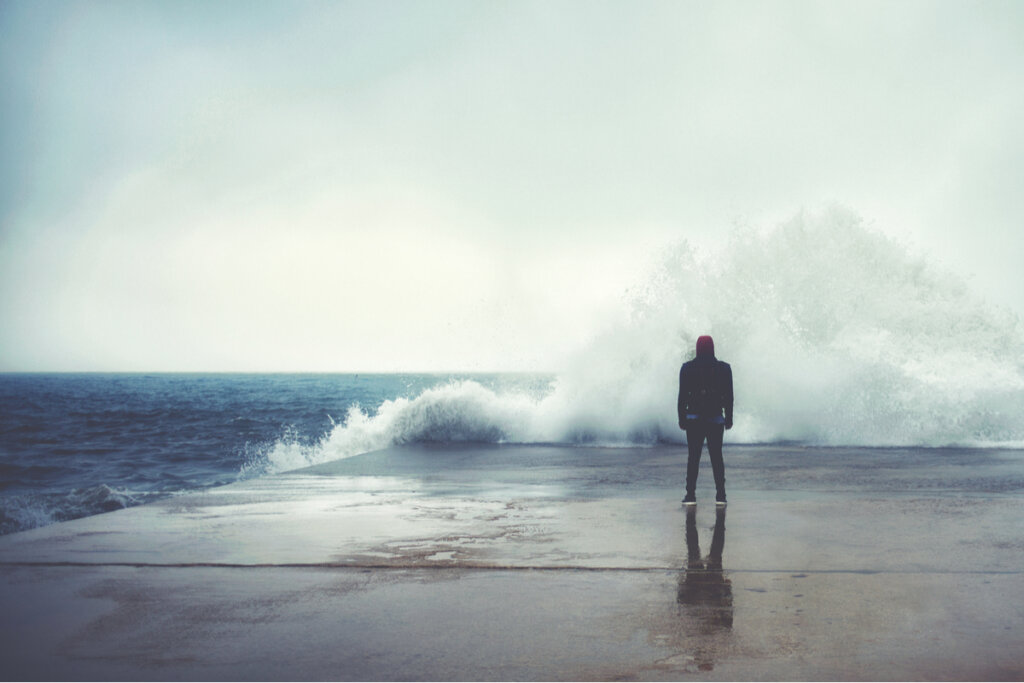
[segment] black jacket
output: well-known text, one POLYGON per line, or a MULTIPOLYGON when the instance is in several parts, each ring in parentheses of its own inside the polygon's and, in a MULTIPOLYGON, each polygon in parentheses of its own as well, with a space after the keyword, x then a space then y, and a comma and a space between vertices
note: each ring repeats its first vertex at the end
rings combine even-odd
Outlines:
POLYGON ((724 417, 726 424, 732 425, 734 399, 731 367, 728 363, 712 358, 700 358, 684 363, 680 369, 679 378, 678 412, 680 423, 685 425, 686 415, 693 414, 705 419, 714 419, 724 417))

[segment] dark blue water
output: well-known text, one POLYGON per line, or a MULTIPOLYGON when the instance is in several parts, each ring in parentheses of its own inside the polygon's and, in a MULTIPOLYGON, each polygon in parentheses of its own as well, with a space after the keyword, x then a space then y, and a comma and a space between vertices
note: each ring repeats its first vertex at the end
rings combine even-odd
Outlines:
MULTIPOLYGON (((586 366, 579 376, 522 375, 130 374, 0 374, 0 533, 4 534, 148 502, 161 497, 275 473, 405 443, 473 441, 477 442, 639 445, 683 441, 676 422, 674 372, 637 373, 633 364, 604 362, 586 366)), ((745 392, 739 413, 757 434, 758 385, 744 380, 745 392)), ((975 412, 994 424, 1000 413, 1009 416, 1020 398, 1016 394, 993 410, 975 412)), ((922 414, 893 411, 893 418, 913 429, 922 414)), ((783 422, 760 443, 777 441, 788 426, 783 422)), ((743 443, 741 426, 731 432, 731 443, 743 443)), ((911 446, 947 445, 948 440, 926 440, 911 446)), ((1020 448, 1015 440, 998 441, 1000 448, 1020 448)), ((873 445, 877 435, 866 429, 862 439, 873 445)), ((834 444, 825 438, 816 445, 866 445, 858 442, 834 444)), ((958 422, 959 429, 976 440, 977 434, 958 422)))
POLYGON ((138 504, 173 494, 226 483, 267 470, 258 463, 277 443, 315 445, 343 421, 350 406, 357 403, 371 417, 383 401, 417 396, 426 389, 466 378, 491 387, 514 385, 537 388, 547 381, 535 376, 483 375, 165 374, 0 374, 0 533, 7 533, 138 504))

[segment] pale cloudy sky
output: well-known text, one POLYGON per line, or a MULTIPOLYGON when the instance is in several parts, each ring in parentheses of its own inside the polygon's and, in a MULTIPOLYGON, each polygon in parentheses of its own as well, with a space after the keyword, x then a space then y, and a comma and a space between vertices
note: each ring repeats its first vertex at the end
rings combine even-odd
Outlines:
POLYGON ((1024 2, 901 2, 795 2, 39 2, 0 3, 0 370, 321 370, 361 371, 551 369, 621 309, 623 295, 662 246, 683 239, 713 249, 735 223, 770 225, 833 201, 849 207, 871 224, 958 271, 991 302, 1024 313, 1024 86, 1024 2))

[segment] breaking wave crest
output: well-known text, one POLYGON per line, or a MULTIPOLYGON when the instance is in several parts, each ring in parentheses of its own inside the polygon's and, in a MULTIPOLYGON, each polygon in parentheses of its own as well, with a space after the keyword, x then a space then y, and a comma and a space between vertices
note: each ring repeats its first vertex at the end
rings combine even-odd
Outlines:
POLYGON ((122 489, 116 489, 102 484, 94 487, 78 488, 66 493, 32 493, 13 496, 6 496, 0 504, 0 535, 47 525, 116 510, 139 504, 147 499, 152 498, 154 494, 131 493, 122 489))
POLYGON ((638 444, 684 440, 676 424, 675 405, 678 365, 692 357, 695 340, 701 333, 714 335, 718 356, 732 363, 736 386, 736 426, 728 438, 735 442, 794 441, 817 445, 1024 446, 1024 336, 1018 317, 979 300, 960 278, 933 265, 882 234, 866 227, 857 215, 840 207, 812 215, 800 215, 768 232, 737 228, 720 251, 703 254, 684 241, 667 250, 645 281, 628 295, 628 323, 609 324, 542 393, 489 389, 474 381, 453 382, 429 389, 414 397, 389 400, 370 412, 354 404, 344 419, 314 445, 284 437, 247 466, 249 473, 277 472, 409 442, 449 441, 638 444))

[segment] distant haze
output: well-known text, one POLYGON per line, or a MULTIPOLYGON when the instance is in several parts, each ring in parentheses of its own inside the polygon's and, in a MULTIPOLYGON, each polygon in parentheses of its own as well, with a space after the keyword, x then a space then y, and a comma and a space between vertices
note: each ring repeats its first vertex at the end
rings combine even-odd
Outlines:
POLYGON ((607 326, 627 324, 627 300, 656 275, 652 263, 683 239, 706 254, 724 248, 735 225, 766 231, 800 213, 838 203, 907 248, 959 275, 988 302, 1024 314, 1024 2, 198 2, 7 2, 0 3, 0 370, 297 371, 558 370, 607 326))

